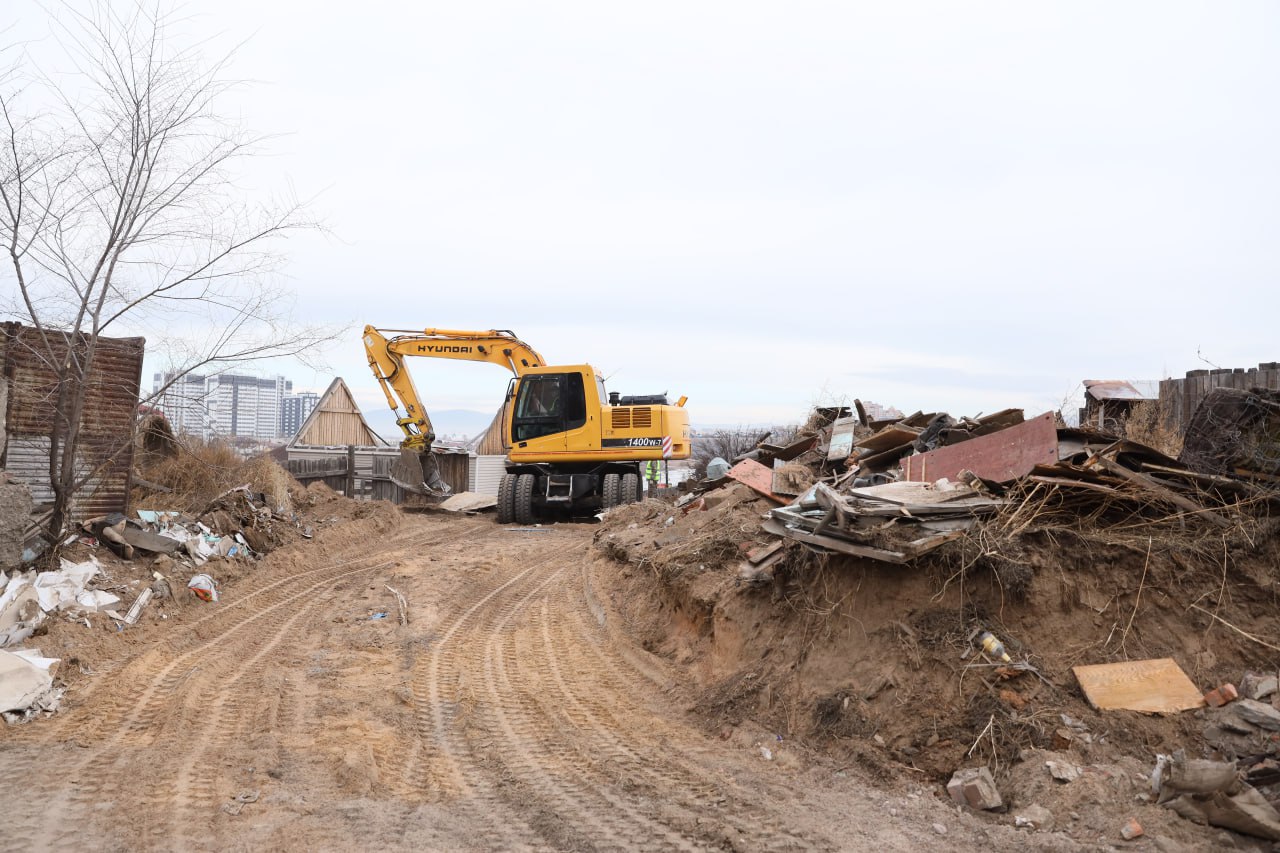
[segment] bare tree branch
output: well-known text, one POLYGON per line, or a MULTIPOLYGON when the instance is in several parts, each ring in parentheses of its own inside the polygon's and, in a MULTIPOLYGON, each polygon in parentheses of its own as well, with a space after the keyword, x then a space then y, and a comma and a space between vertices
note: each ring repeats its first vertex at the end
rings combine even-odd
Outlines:
POLYGON ((57 378, 48 391, 50 455, 49 474, 56 501, 47 532, 52 541, 69 519, 73 498, 101 469, 80 459, 81 422, 102 336, 108 330, 174 329, 198 318, 209 334, 191 336, 186 357, 161 391, 192 370, 222 369, 260 359, 301 354, 333 333, 316 327, 294 328, 287 315, 288 295, 268 284, 282 260, 272 244, 293 233, 318 227, 296 199, 280 203, 246 198, 236 185, 237 172, 272 139, 246 130, 220 113, 218 107, 244 83, 228 75, 235 50, 209 60, 206 42, 183 40, 173 27, 173 14, 162 6, 85 0, 51 11, 51 26, 63 55, 59 68, 44 71, 18 50, 0 76, 0 239, 9 260, 4 278, 12 277, 16 299, 0 311, 37 329, 42 361, 57 378))

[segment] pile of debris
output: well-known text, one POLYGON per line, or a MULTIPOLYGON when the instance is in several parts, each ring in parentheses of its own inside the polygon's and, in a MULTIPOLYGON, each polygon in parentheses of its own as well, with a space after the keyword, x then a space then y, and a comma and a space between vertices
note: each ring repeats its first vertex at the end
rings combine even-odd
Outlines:
POLYGON ((695 690, 689 706, 732 743, 743 732, 818 742, 848 762, 891 776, 899 769, 934 780, 939 797, 958 770, 950 796, 990 821, 1093 843, 1139 838, 1202 850, 1207 832, 1181 817, 1271 840, 1280 817, 1280 696, 1272 679, 1241 672, 1275 672, 1274 585, 1278 546, 1273 519, 1280 489, 1265 466, 1280 445, 1269 407, 1249 403, 1249 418, 1216 419, 1234 428, 1188 444, 1178 459, 1121 436, 1065 427, 1051 413, 1028 419, 1015 409, 973 419, 926 413, 877 423, 840 410, 819 411, 790 441, 763 443, 697 485, 674 506, 652 500, 606 512, 595 542, 607 565, 597 578, 624 591, 624 624, 646 648, 684 667, 695 690), (1212 784, 1191 783, 1198 761, 1215 762, 1212 784), (1194 448, 1212 445, 1220 455, 1215 468, 1193 458, 1194 448), (1155 750, 1167 756, 1154 780, 1155 750))
MULTIPOLYGON (((341 520, 325 513, 359 514, 361 509, 338 506, 335 502, 347 502, 319 483, 305 490, 272 462, 254 461, 236 469, 249 481, 208 497, 178 496, 165 487, 139 497, 144 505, 163 506, 166 499, 179 500, 184 509, 138 509, 129 516, 118 512, 86 520, 58 542, 56 569, 38 569, 39 548, 20 553, 12 542, 2 555, 9 572, 0 571, 0 649, 0 713, 11 723, 56 711, 63 686, 52 677, 58 660, 19 645, 44 636, 65 654, 78 643, 52 640, 55 622, 119 632, 136 625, 146 611, 153 615, 148 621, 164 618, 184 585, 192 601, 217 602, 220 582, 245 573, 269 552, 298 539, 312 539, 314 527, 341 520), (165 602, 158 612, 151 602, 165 602)), ((29 500, 17 509, 14 530, 20 522, 34 528, 38 519, 29 500)))
MULTIPOLYGON (((799 541, 812 548, 896 563, 909 562, 957 538, 981 521, 999 515, 1001 528, 1012 533, 1058 521, 1078 528, 1083 524, 1149 536, 1159 528, 1228 530, 1260 520, 1280 504, 1280 493, 1263 472, 1238 468, 1239 455, 1221 455, 1234 444, 1206 427, 1193 433, 1183 462, 1138 443, 1097 432, 1060 426, 1051 412, 1026 420, 1021 410, 1011 409, 983 417, 955 419, 946 414, 914 414, 898 420, 874 422, 833 410, 819 410, 796 441, 784 447, 765 445, 738 459, 723 477, 707 482, 680 503, 687 506, 707 491, 736 479, 777 503, 763 526, 771 534, 799 541), (1221 458, 1212 465, 1193 463, 1206 460, 1205 447, 1214 447, 1221 458)), ((1270 444, 1260 445, 1254 428, 1249 459, 1272 459, 1280 442, 1270 433, 1270 444), (1257 448, 1270 447, 1270 458, 1257 448)), ((1258 412, 1260 398, 1245 405, 1245 411, 1258 412)), ((1270 404, 1261 411, 1280 414, 1280 403, 1270 404)))

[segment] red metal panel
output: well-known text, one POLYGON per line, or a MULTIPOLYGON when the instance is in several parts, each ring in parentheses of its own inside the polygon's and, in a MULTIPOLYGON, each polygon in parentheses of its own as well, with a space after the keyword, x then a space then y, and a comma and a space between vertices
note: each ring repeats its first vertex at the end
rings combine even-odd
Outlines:
POLYGON ((745 459, 734 466, 728 471, 726 476, 744 484, 762 495, 782 504, 787 503, 787 499, 776 495, 772 492, 773 478, 773 470, 751 459, 745 459))
POLYGON ((1035 465, 1054 465, 1058 460, 1058 439, 1053 414, 1046 413, 1015 426, 951 446, 904 458, 901 463, 904 479, 921 482, 935 482, 942 479, 956 480, 961 470, 969 470, 981 478, 999 482, 1009 481, 1029 474, 1035 465))

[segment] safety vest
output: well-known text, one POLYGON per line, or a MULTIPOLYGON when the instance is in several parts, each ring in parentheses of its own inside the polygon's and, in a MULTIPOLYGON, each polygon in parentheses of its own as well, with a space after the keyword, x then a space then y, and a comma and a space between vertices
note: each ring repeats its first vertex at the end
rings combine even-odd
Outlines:
POLYGON ((646 463, 646 478, 650 481, 656 483, 659 479, 659 475, 660 467, 658 462, 651 460, 646 463))

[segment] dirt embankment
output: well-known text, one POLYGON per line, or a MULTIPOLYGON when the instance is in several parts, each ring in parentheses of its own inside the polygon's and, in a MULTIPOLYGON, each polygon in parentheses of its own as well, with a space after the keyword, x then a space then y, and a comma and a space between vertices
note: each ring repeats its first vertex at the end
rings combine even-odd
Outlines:
MULTIPOLYGON (((928 781, 941 796, 953 770, 988 765, 1011 807, 1009 814, 980 814, 988 822, 1012 823, 1015 810, 1037 803, 1055 814, 1057 828, 1080 840, 1119 841, 1118 830, 1129 815, 1139 815, 1148 832, 1196 848, 1221 831, 1201 828, 1149 803, 1148 779, 1156 754, 1185 750, 1192 757, 1221 755, 1224 745, 1203 736, 1214 720, 1212 710, 1157 717, 1128 712, 1096 712, 1086 703, 1070 668, 1080 664, 1171 657, 1204 689, 1239 680, 1244 670, 1274 672, 1280 655, 1242 634, 1275 638, 1276 537, 1221 543, 1217 562, 1163 542, 1110 544, 1062 530, 1026 531, 1013 539, 999 534, 1000 517, 914 565, 900 566, 838 555, 817 555, 794 543, 767 583, 741 570, 746 552, 774 540, 760 532, 760 516, 773 505, 738 484, 707 494, 708 510, 686 513, 655 501, 611 512, 595 538, 597 552, 615 566, 611 597, 644 647, 684 667, 697 693, 694 706, 710 730, 729 735, 741 726, 754 726, 819 748, 890 783, 928 781), (975 635, 993 631, 1016 660, 1029 662, 1035 671, 1017 671, 988 664, 976 650, 975 635), (1055 784, 1043 765, 1054 758, 1084 768, 1083 783, 1055 784)), ((1265 736, 1229 745, 1232 749, 1266 751, 1265 736)))

